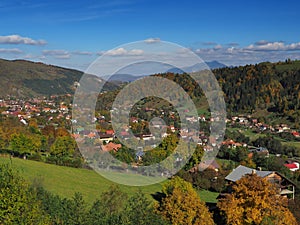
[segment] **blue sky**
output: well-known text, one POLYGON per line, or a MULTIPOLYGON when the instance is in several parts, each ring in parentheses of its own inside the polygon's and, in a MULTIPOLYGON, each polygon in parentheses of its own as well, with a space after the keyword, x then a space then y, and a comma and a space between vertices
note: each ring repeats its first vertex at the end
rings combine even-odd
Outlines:
POLYGON ((120 0, 98 0, 72 1, 54 0, 50 1, 40 0, 36 1, 30 0, 19 1, 15 0, 0 0, 0 58, 11 59, 25 59, 85 70, 89 64, 104 52, 123 44, 151 38, 157 40, 170 41, 191 49, 206 61, 217 60, 228 65, 237 65, 267 61, 285 60, 287 58, 300 59, 300 22, 300 1, 268 1, 196 1, 120 0))

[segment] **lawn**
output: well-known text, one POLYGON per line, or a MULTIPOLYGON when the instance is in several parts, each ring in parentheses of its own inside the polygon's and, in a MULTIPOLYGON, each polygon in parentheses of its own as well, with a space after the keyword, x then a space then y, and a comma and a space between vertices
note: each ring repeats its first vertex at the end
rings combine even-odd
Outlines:
POLYGON ((227 127, 227 128, 230 132, 237 131, 241 131, 241 134, 242 132, 245 136, 250 138, 250 141, 253 141, 259 138, 259 137, 263 137, 267 135, 262 133, 257 133, 253 132, 253 130, 252 129, 242 128, 233 128, 227 127))
MULTIPOLYGON (((113 182, 108 180, 101 176, 93 170, 82 169, 59 166, 29 160, 25 160, 17 158, 11 158, 0 157, 0 163, 11 164, 13 168, 17 169, 26 180, 30 182, 40 182, 46 190, 64 197, 71 198, 75 192, 79 192, 83 194, 84 198, 88 203, 92 203, 97 198, 113 184, 113 182)), ((139 187, 120 185, 122 190, 129 195, 132 195, 140 189, 151 199, 151 195, 161 191, 163 183, 160 183, 139 187)), ((209 202, 216 202, 216 198, 219 194, 203 190, 199 192, 199 194, 202 200, 209 202)), ((135 175, 131 175, 127 179, 136 179, 135 175)))
POLYGON ((284 145, 286 145, 298 148, 300 149, 300 141, 293 141, 295 142, 291 141, 285 141, 281 143, 284 145))

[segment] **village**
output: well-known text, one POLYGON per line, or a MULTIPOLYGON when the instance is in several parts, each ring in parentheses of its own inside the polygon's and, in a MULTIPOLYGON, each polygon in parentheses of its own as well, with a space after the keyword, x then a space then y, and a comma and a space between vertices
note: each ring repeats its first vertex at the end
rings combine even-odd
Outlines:
MULTIPOLYGON (((82 142, 89 140, 101 146, 103 151, 112 151, 116 152, 122 147, 121 143, 117 141, 117 136, 112 128, 110 118, 106 118, 98 113, 93 122, 100 125, 97 130, 88 130, 83 127, 77 126, 74 131, 71 123, 76 124, 77 120, 72 120, 71 110, 72 111, 71 95, 64 95, 60 96, 51 96, 48 98, 44 97, 28 99, 28 100, 12 98, 8 96, 6 99, 0 99, 1 115, 7 117, 17 117, 22 124, 27 125, 29 120, 33 118, 37 118, 39 129, 50 124, 57 127, 64 126, 70 133, 73 138, 78 142, 82 142)), ((269 135, 275 136, 283 134, 289 137, 288 142, 291 138, 295 142, 300 142, 300 137, 299 130, 286 124, 280 124, 270 125, 260 121, 256 118, 251 117, 251 115, 242 115, 230 117, 226 119, 226 126, 228 130, 235 130, 242 134, 244 129, 260 136, 269 135)), ((154 128, 165 131, 158 138, 163 138, 173 133, 178 133, 184 139, 188 139, 192 138, 197 139, 197 144, 203 147, 204 151, 212 151, 221 137, 210 137, 208 126, 214 120, 207 115, 202 115, 198 117, 185 117, 191 128, 195 122, 199 122, 201 126, 199 134, 196 138, 195 129, 184 129, 179 132, 179 128, 171 124, 168 125, 160 121, 155 121, 150 125, 154 128)), ((229 149, 246 148, 249 153, 248 156, 252 157, 254 152, 268 157, 275 152, 265 146, 254 146, 250 140, 243 142, 230 138, 226 137, 218 147, 225 146, 229 149)), ((155 141, 155 136, 147 129, 144 128, 134 132, 136 138, 152 148, 156 148, 155 141)), ((129 133, 129 129, 135 129, 139 124, 143 123, 149 126, 149 123, 132 115, 129 126, 124 128, 118 135, 119 138, 127 139, 130 137, 129 133)), ((299 165, 300 149, 295 149, 296 154, 288 156, 284 166, 293 171, 299 170, 299 165)), ((176 113, 170 110, 169 115, 170 119, 176 120, 176 113)), ((164 111, 159 110, 157 115, 166 116, 164 111)), ((156 110, 155 109, 147 108, 148 113, 156 110)), ((282 154, 274 154, 279 158, 282 154)))

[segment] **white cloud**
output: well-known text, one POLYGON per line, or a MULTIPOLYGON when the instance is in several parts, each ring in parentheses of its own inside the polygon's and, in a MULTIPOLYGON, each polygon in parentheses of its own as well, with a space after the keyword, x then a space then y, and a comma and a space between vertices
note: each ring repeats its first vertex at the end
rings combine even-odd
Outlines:
POLYGON ((287 46, 287 50, 300 50, 300 42, 296 43, 293 43, 287 46))
POLYGON ((68 59, 72 56, 71 55, 68 51, 64 50, 43 50, 43 52, 42 52, 44 56, 51 56, 57 59, 68 59))
POLYGON ((57 59, 68 59, 72 56, 69 54, 65 54, 63 55, 59 55, 53 56, 57 59))
POLYGON ((58 55, 63 55, 68 54, 68 51, 62 50, 43 50, 43 54, 46 55, 53 55, 51 56, 55 55, 53 56, 58 55))
POLYGON ((259 40, 261 41, 258 41, 253 44, 261 46, 259 45, 265 45, 269 43, 273 43, 272 42, 264 40, 259 40))
POLYGON ((110 50, 104 53, 107 55, 112 56, 138 56, 143 54, 145 52, 143 51, 144 50, 138 49, 127 50, 123 48, 120 48, 116 49, 110 50))
POLYGON ((123 48, 117 48, 119 49, 115 49, 107 51, 106 54, 112 56, 117 56, 126 55, 127 52, 128 51, 123 48))
POLYGON ((93 53, 88 51, 75 51, 73 52, 72 53, 72 54, 77 55, 93 55, 93 53))
POLYGON ((145 52, 143 50, 139 49, 135 49, 128 51, 128 55, 137 56, 141 55, 145 52))
POLYGON ((149 44, 156 43, 160 42, 161 41, 160 38, 149 38, 145 40, 144 41, 144 42, 149 44))
POLYGON ((282 50, 286 50, 286 47, 284 43, 282 42, 268 42, 264 44, 262 43, 258 45, 252 44, 248 46, 245 48, 246 50, 261 51, 271 51, 282 50))
POLYGON ((296 43, 286 44, 284 42, 280 41, 274 42, 263 41, 265 40, 257 42, 254 44, 252 44, 246 47, 245 50, 262 51, 287 51, 300 50, 300 42, 296 43))
POLYGON ((282 41, 273 42, 262 40, 249 45, 244 47, 234 46, 230 46, 221 48, 217 48, 217 46, 213 46, 206 48, 194 49, 194 52, 200 56, 204 61, 211 61, 216 60, 228 65, 242 65, 252 63, 257 63, 267 61, 274 62, 279 61, 283 61, 288 58, 295 59, 300 59, 300 42, 291 43, 287 43, 282 41))
POLYGON ((214 46, 214 49, 217 50, 222 49, 222 45, 218 44, 219 45, 214 46))
POLYGON ((105 51, 100 51, 96 53, 96 54, 100 56, 106 53, 105 52, 105 51))
POLYGON ((8 49, 2 48, 0 48, 0 53, 8 53, 15 54, 19 54, 23 53, 23 51, 17 48, 8 49))
POLYGON ((42 40, 35 40, 27 37, 23 37, 19 35, 9 35, 7 36, 0 36, 0 44, 17 44, 34 45, 46 45, 47 43, 46 41, 42 40))
POLYGON ((226 45, 228 46, 235 47, 239 46, 239 43, 233 42, 231 42, 226 45))

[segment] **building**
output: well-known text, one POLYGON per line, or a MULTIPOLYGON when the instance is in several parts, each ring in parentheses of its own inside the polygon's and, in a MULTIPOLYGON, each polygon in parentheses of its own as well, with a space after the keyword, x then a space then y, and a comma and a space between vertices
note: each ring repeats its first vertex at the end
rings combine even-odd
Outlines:
POLYGON ((290 171, 294 172, 298 170, 299 170, 299 163, 297 162, 291 162, 293 163, 288 163, 283 165, 288 168, 290 171))
POLYGON ((272 183, 278 188, 278 192, 281 196, 285 196, 285 197, 294 199, 296 186, 293 182, 288 179, 281 174, 275 171, 263 171, 257 170, 240 165, 236 168, 227 176, 225 178, 229 183, 233 183, 237 181, 247 174, 250 174, 255 173, 260 177, 267 180, 272 183))

